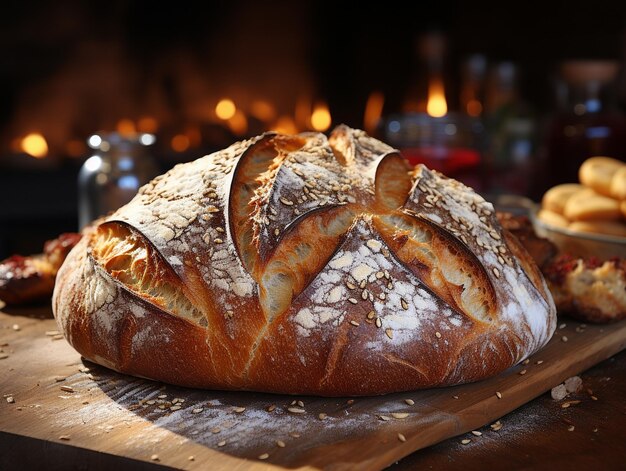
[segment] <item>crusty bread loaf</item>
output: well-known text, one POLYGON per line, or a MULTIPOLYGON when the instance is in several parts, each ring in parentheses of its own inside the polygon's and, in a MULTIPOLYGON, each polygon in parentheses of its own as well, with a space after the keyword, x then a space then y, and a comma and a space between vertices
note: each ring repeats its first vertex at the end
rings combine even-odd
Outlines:
POLYGON ((498 373, 532 354, 549 340, 555 328, 555 307, 540 272, 514 236, 500 228, 492 205, 464 185, 421 166, 411 170, 397 151, 359 131, 341 126, 327 139, 323 134, 309 133, 292 136, 265 134, 173 169, 142 188, 134 200, 88 231, 59 271, 53 302, 55 315, 69 342, 86 358, 122 372, 186 386, 327 395, 368 395, 474 381, 498 373))

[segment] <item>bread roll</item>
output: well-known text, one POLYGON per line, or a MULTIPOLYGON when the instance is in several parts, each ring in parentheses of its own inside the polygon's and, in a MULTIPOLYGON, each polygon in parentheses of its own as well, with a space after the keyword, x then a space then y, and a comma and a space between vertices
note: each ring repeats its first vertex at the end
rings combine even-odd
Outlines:
POLYGON ((552 188, 545 193, 542 199, 542 205, 543 209, 551 211, 558 214, 563 215, 565 206, 570 197, 579 192, 584 190, 585 186, 578 184, 561 184, 552 188))
POLYGON ((589 188, 576 193, 568 199, 564 209, 564 215, 567 219, 575 221, 619 220, 621 217, 619 202, 611 198, 600 195, 593 190, 589 188))
POLYGON ((610 192, 612 197, 621 200, 626 200, 626 165, 624 165, 618 169, 613 176, 611 182, 610 192))
POLYGON ((618 160, 608 157, 597 156, 587 159, 581 166, 579 170, 579 179, 582 184, 591 188, 601 195, 611 196, 611 182, 613 177, 619 169, 626 164, 618 160))
POLYGON ((570 225, 569 221, 564 217, 562 215, 552 211, 544 209, 541 209, 537 215, 538 219, 547 224, 551 226, 566 228, 570 225))
POLYGON ((397 151, 360 131, 341 126, 328 138, 315 132, 291 136, 268 133, 175 168, 144 186, 136 197, 104 221, 87 230, 60 270, 53 299, 54 315, 70 343, 86 358, 121 372, 192 387, 325 395, 369 395, 475 381, 497 373, 523 360, 548 342, 555 328, 555 307, 538 268, 516 239, 498 225, 492 205, 462 184, 420 165, 412 171, 397 151))

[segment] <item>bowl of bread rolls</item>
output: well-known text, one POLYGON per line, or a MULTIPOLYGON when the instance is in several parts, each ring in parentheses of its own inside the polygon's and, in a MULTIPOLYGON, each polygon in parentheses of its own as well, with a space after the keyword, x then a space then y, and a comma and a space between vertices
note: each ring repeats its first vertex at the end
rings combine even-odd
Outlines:
POLYGON ((543 196, 540 208, 532 214, 533 224, 538 235, 548 238, 563 251, 585 257, 594 256, 599 258, 626 257, 626 163, 609 157, 597 156, 585 160, 579 170, 579 183, 560 184, 548 190, 543 196))

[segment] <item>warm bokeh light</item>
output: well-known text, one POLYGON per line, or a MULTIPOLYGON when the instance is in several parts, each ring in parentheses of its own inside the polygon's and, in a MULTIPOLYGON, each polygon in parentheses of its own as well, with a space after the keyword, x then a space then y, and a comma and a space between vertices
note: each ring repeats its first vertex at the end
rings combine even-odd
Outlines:
POLYGON ((174 151, 179 152, 184 152, 189 148, 190 144, 190 138, 183 134, 177 134, 172 138, 171 142, 171 146, 174 151))
POLYGON ((273 131, 284 134, 297 134, 298 130, 292 118, 288 116, 280 116, 274 125, 271 129, 273 131))
POLYGON ((137 123, 137 129, 139 132, 155 134, 158 129, 158 121, 154 117, 148 116, 142 116, 137 123))
POLYGON ((247 119, 244 113, 240 110, 236 110, 234 114, 227 122, 230 129, 235 135, 242 135, 246 133, 248 128, 248 124, 247 119))
POLYGON ((263 122, 271 122, 275 119, 276 115, 276 110, 272 104, 264 100, 256 100, 251 104, 250 111, 251 115, 259 120, 263 122))
POLYGON ((475 99, 472 99, 467 102, 466 107, 466 111, 469 116, 475 117, 479 117, 482 112, 483 108, 481 102, 475 99))
POLYGON ((316 106, 311 115, 311 125, 315 131, 323 132, 326 131, 330 126, 332 121, 330 113, 328 108, 325 103, 321 103, 316 106))
POLYGON ((21 141, 21 150, 27 154, 33 157, 38 158, 43 158, 47 155, 48 151, 48 147, 47 143, 45 139, 41 134, 37 133, 30 133, 24 137, 21 141))
POLYGON ((444 90, 443 81, 439 79, 432 79, 429 84, 428 90, 427 113, 433 117, 442 117, 446 115, 448 110, 444 90))
POLYGON ((121 135, 126 136, 132 135, 136 133, 136 129, 135 124, 131 119, 121 119, 117 124, 116 128, 121 135))
POLYGON ((227 98, 224 98, 219 101, 216 106, 215 109, 216 116, 220 119, 225 120, 229 120, 235 115, 236 111, 236 107, 233 101, 227 98))
POLYGON ((384 104, 384 95, 380 92, 372 92, 368 98, 365 109, 364 118, 364 129, 367 133, 372 134, 375 132, 381 117, 384 104))

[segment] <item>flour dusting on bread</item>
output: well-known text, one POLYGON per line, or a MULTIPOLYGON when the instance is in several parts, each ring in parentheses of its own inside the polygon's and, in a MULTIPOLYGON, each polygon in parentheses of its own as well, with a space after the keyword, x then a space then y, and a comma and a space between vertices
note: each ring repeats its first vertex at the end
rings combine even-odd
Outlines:
POLYGON ((54 302, 55 312, 70 341, 85 356, 120 371, 189 386, 332 395, 373 394, 473 381, 496 373, 524 359, 547 342, 555 327, 555 308, 542 279, 526 275, 529 261, 523 252, 512 252, 495 217, 493 206, 464 185, 421 166, 412 171, 396 150, 360 131, 340 126, 328 137, 314 132, 294 136, 266 133, 190 163, 178 165, 142 188, 135 199, 89 231, 69 257, 60 273, 54 302))

